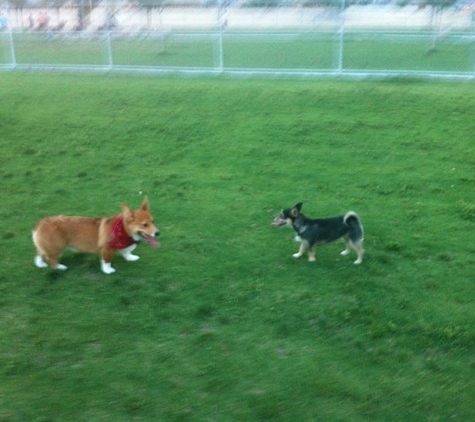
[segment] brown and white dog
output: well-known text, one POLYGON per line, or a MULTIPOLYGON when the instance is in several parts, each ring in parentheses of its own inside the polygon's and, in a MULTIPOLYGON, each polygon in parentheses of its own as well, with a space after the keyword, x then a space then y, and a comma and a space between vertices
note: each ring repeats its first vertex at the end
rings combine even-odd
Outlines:
POLYGON ((49 266, 61 270, 67 270, 66 266, 59 263, 58 260, 66 248, 71 248, 79 252, 96 253, 101 254, 101 270, 108 275, 116 271, 111 265, 112 258, 115 253, 119 253, 128 261, 136 261, 140 257, 131 253, 136 247, 140 240, 144 239, 155 248, 161 246, 155 239, 160 233, 155 225, 150 211, 147 196, 140 207, 136 212, 126 204, 122 204, 122 213, 116 216, 108 217, 53 216, 47 217, 38 222, 33 231, 33 241, 38 251, 34 261, 37 267, 42 268, 49 266))

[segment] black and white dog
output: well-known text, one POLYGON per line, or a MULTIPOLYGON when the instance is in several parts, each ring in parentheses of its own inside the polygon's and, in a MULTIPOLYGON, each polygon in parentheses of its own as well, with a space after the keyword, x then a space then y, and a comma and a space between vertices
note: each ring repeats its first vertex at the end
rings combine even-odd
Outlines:
POLYGON ((300 249, 293 257, 300 258, 304 253, 307 248, 309 248, 309 261, 315 261, 315 247, 332 242, 340 238, 344 239, 347 246, 345 250, 340 253, 343 255, 348 255, 352 247, 357 253, 358 257, 354 264, 361 264, 363 259, 364 250, 362 246, 364 235, 363 227, 357 214, 352 211, 347 212, 344 216, 340 216, 331 218, 317 219, 308 218, 301 213, 302 203, 299 203, 292 208, 285 209, 279 214, 275 216, 271 226, 280 226, 289 225, 297 232, 296 240, 301 242, 300 249))

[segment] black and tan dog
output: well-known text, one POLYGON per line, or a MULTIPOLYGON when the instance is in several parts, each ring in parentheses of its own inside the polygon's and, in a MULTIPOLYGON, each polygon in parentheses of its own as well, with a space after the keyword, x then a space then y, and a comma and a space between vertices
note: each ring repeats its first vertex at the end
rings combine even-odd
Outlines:
POLYGON ((364 234, 363 227, 357 214, 352 211, 347 212, 344 216, 340 216, 331 218, 317 219, 308 218, 301 213, 302 203, 299 203, 292 208, 285 209, 279 214, 275 216, 271 226, 282 226, 287 225, 292 227, 297 234, 296 240, 301 242, 300 250, 292 256, 299 259, 304 253, 307 248, 309 248, 309 261, 315 261, 315 247, 332 242, 340 238, 344 239, 347 246, 345 250, 340 253, 343 255, 348 255, 352 247, 357 253, 358 257, 354 264, 361 264, 363 259, 364 250, 362 245, 364 234))

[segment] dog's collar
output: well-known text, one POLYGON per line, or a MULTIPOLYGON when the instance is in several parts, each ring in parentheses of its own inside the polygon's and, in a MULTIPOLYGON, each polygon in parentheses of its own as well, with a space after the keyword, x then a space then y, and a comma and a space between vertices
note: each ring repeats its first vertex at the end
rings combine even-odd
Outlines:
POLYGON ((303 234, 308 228, 307 224, 306 226, 305 224, 301 230, 301 228, 296 226, 295 224, 294 227, 295 229, 298 234, 299 235, 303 234))
POLYGON ((124 249, 140 242, 135 240, 126 233, 123 222, 123 215, 121 215, 116 218, 113 224, 111 231, 111 235, 112 239, 109 243, 109 247, 116 249, 124 249))

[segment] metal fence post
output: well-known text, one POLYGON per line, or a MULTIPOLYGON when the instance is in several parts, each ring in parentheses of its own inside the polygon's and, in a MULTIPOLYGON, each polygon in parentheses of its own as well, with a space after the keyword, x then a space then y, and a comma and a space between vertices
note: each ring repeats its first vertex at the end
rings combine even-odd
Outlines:
POLYGON ((218 68, 219 72, 223 72, 224 67, 223 34, 225 23, 224 18, 223 20, 224 15, 223 11, 222 0, 218 0, 217 8, 218 8, 217 12, 218 22, 217 21, 219 34, 218 41, 218 64, 219 62, 218 68))
POLYGON ((113 60, 113 56, 111 38, 110 33, 111 31, 109 27, 107 30, 107 35, 106 40, 107 44, 108 56, 108 65, 111 69, 112 68, 114 63, 113 60))
POLYGON ((112 20, 110 14, 110 10, 111 6, 109 0, 105 0, 106 23, 105 21, 106 29, 106 41, 107 47, 106 45, 107 51, 107 65, 112 69, 114 64, 112 48, 111 35, 111 29, 113 30, 114 29, 111 24, 112 20))
POLYGON ((345 0, 341 0, 340 9, 340 17, 339 40, 339 44, 338 67, 338 73, 342 73, 343 69, 344 53, 344 44, 345 22, 345 0))
MULTIPOLYGON (((475 36, 475 10, 472 10, 471 13, 471 22, 472 36, 475 36)), ((474 51, 473 58, 474 63, 473 72, 475 76, 475 53, 474 51)), ((473 49, 475 50, 475 45, 473 49)))
MULTIPOLYGON (((13 68, 15 68, 17 64, 16 61, 16 55, 14 42, 11 22, 7 21, 7 30, 10 47, 10 59, 11 63, 10 63, 13 68)), ((10 6, 8 1, 6 5, 7 7, 7 16, 11 16, 10 13, 10 6)))

